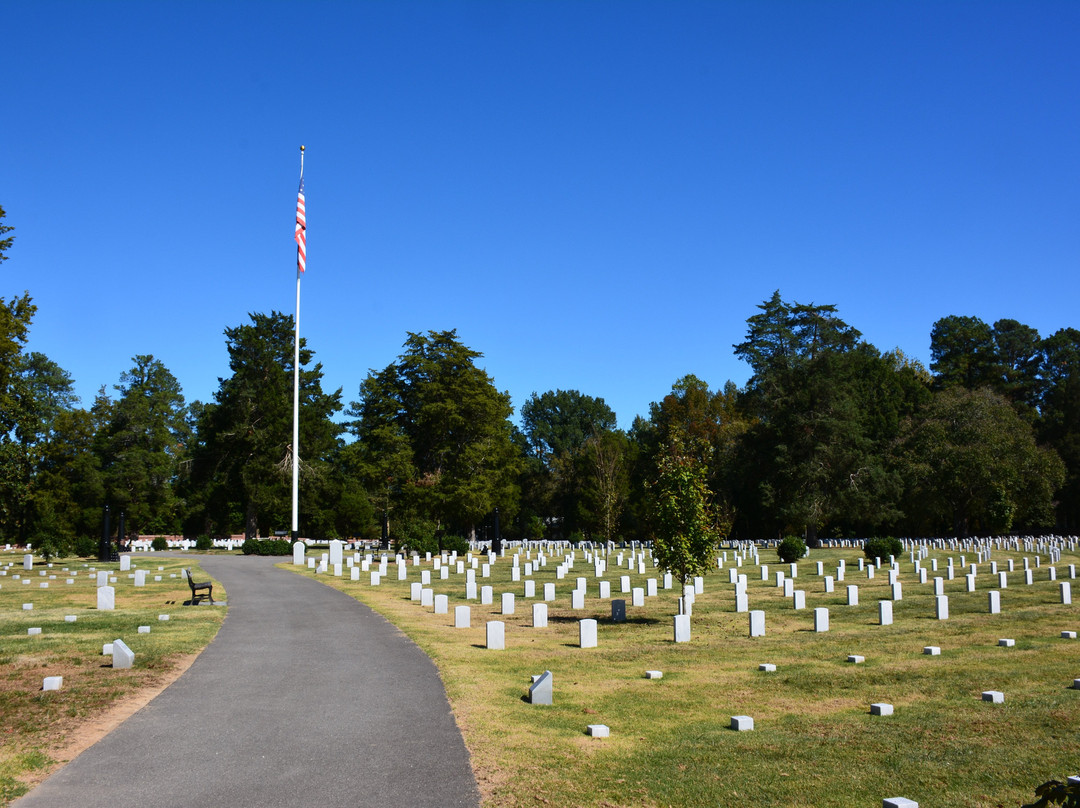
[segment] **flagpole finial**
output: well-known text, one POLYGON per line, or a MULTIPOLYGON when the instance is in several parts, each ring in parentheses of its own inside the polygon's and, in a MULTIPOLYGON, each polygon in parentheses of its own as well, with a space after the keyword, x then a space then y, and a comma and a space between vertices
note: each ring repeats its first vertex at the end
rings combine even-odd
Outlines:
POLYGON ((302 146, 301 144, 300 149, 302 153, 305 149, 305 146, 303 145, 302 146))

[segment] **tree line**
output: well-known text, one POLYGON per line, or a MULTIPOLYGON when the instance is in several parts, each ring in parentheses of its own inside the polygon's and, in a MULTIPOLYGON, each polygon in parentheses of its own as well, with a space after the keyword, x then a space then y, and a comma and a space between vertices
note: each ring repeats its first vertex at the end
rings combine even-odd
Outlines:
MULTIPOLYGON (((683 550, 722 536, 744 539, 802 536, 811 546, 823 536, 930 536, 1078 530, 1080 514, 1080 331, 1067 327, 1048 337, 1013 319, 988 324, 973 316, 948 316, 933 324, 929 370, 898 349, 882 352, 840 318, 834 306, 786 302, 778 291, 747 320, 745 339, 732 349, 753 371, 748 383, 715 388, 688 374, 623 431, 605 400, 572 389, 534 393, 522 404, 516 425, 511 399, 477 363, 483 355, 461 343, 455 331, 409 333, 397 360, 361 380, 356 400, 344 404, 341 390, 326 393, 314 351, 301 340, 300 533, 310 538, 363 537, 429 550, 471 538, 658 539, 683 550)), ((5 540, 55 545, 97 541, 104 505, 124 514, 130 534, 270 535, 291 521, 293 317, 279 312, 250 314, 248 322, 224 330, 230 370, 209 402, 187 402, 173 373, 151 355, 137 355, 111 391, 103 386, 89 407, 79 406, 69 374, 46 356, 25 349, 36 306, 27 294, 0 302, 0 529, 5 540)), ((0 263, 14 242, 0 207, 0 263)))

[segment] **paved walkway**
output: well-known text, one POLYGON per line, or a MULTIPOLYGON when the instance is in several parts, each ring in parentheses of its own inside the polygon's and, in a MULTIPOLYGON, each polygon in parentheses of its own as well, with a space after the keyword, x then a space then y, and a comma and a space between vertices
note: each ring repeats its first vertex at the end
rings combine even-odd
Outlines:
POLYGON ((479 795, 465 747, 433 663, 388 621, 339 591, 272 565, 277 559, 237 556, 202 556, 199 565, 227 589, 229 613, 218 635, 182 676, 143 709, 13 805, 17 808, 137 808, 189 808, 196 806, 279 808, 304 807, 408 808, 478 806, 479 795))

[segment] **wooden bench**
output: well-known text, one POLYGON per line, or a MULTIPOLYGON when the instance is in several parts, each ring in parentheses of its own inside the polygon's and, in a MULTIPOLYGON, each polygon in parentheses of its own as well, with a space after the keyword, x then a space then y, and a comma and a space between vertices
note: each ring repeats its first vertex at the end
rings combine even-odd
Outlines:
POLYGON ((192 576, 191 569, 187 568, 185 569, 187 581, 191 590, 192 596, 192 605, 197 604, 200 596, 196 593, 206 590, 209 601, 213 604, 212 589, 213 587, 211 582, 195 582, 192 576))

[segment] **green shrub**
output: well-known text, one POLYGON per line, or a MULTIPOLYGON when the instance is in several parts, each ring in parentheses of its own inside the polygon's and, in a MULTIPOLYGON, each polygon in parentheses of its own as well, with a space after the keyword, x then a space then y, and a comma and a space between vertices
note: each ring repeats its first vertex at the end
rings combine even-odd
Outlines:
POLYGON ((794 536, 786 536, 777 547, 777 554, 781 562, 788 563, 795 563, 805 555, 807 551, 807 545, 801 538, 794 536))
POLYGON ((75 555, 85 558, 90 557, 97 557, 99 550, 99 540, 86 536, 81 536, 74 539, 73 548, 75 555))
POLYGON ((450 553, 456 551, 460 557, 469 552, 469 545, 468 541, 465 537, 453 535, 445 535, 440 538, 439 542, 440 550, 450 553))
POLYGON ((893 537, 877 537, 866 540, 864 547, 864 553, 868 559, 873 560, 877 558, 886 559, 891 555, 898 558, 903 552, 903 546, 901 541, 893 537))
POLYGON ((207 551, 213 549, 213 543, 211 539, 208 535, 203 534, 196 537, 195 549, 199 551, 207 551))
POLYGON ((415 552, 422 556, 426 553, 438 554, 439 550, 439 544, 435 536, 436 526, 434 522, 421 519, 413 519, 411 520, 403 520, 399 523, 394 531, 397 546, 405 549, 406 553, 415 552))
POLYGON ((247 539, 242 546, 242 554, 247 555, 278 556, 291 555, 292 549, 292 543, 288 540, 271 538, 267 539, 247 539))
POLYGON ((152 549, 158 552, 168 550, 168 545, 166 539, 162 536, 157 536, 152 541, 152 549))
POLYGON ((53 538, 48 538, 39 542, 36 548, 38 552, 47 563, 55 559, 62 558, 70 552, 70 548, 69 543, 61 539, 53 538))

